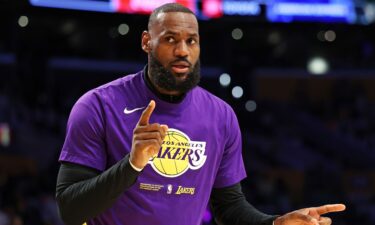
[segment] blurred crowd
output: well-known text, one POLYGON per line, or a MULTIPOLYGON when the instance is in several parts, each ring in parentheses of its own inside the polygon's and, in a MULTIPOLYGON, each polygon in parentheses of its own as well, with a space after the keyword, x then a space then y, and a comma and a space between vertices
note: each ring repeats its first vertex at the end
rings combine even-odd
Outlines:
MULTIPOLYGON (((243 154, 248 177, 242 184, 246 197, 255 207, 269 214, 280 214, 302 207, 315 206, 327 203, 343 203, 347 205, 347 211, 333 215, 335 225, 375 225, 375 138, 375 74, 374 70, 375 48, 373 26, 366 27, 319 24, 272 25, 259 22, 220 21, 201 21, 202 59, 203 70, 202 86, 229 103, 237 114, 243 135, 243 154), (303 69, 308 58, 317 53, 324 55, 331 59, 331 71, 325 76, 312 76, 303 69), (316 37, 317 33, 330 29, 336 29, 337 38, 336 42, 319 41, 316 37), (232 83, 227 87, 220 86, 218 71, 227 72, 232 76, 232 83), (237 99, 231 96, 231 87, 240 83, 244 89, 244 97, 237 99), (234 40, 230 34, 235 27, 242 27, 244 39, 234 40), (266 76, 258 75, 257 71, 260 67, 273 69, 266 76), (245 109, 245 103, 250 99, 254 102, 252 110, 245 109), (351 74, 342 76, 336 71, 351 70, 351 74), (296 68, 302 70, 301 75, 293 72, 296 68), (206 66, 214 67, 220 70, 207 70, 206 66)), ((55 184, 59 165, 57 161, 64 139, 66 124, 70 110, 76 100, 86 91, 123 75, 143 69, 146 57, 140 49, 139 39, 148 17, 137 15, 114 15, 40 9, 31 8, 26 4, 17 5, 8 0, 8 8, 0 3, 0 127, 0 225, 60 225, 55 198, 55 184), (116 33, 116 27, 124 21, 129 24, 130 30, 126 37, 116 33), (31 20, 28 27, 18 27, 17 21, 21 14, 27 14, 31 20)), ((204 224, 209 225, 215 224, 207 213, 204 224)))

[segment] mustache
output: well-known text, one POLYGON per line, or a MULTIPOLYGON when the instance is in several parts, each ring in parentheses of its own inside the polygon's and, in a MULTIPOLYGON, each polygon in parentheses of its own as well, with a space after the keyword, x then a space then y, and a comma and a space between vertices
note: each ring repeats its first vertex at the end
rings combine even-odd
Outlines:
POLYGON ((171 62, 170 65, 181 62, 184 62, 189 64, 189 67, 192 67, 192 63, 190 62, 185 58, 181 58, 177 59, 171 62))

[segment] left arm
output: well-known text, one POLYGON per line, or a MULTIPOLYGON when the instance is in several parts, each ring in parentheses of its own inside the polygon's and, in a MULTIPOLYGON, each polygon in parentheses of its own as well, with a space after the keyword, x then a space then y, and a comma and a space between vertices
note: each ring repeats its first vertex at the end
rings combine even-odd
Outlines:
POLYGON ((305 208, 293 211, 281 216, 274 216, 265 214, 254 208, 251 204, 247 202, 245 197, 242 192, 240 183, 237 183, 231 186, 222 188, 214 188, 212 191, 210 200, 211 208, 214 214, 216 222, 220 225, 302 225, 332 225, 332 220, 328 217, 321 216, 332 212, 339 212, 345 210, 345 205, 341 204, 334 204, 315 207, 305 208))
POLYGON ((263 213, 259 211, 247 201, 241 189, 240 183, 237 183, 231 186, 222 188, 213 188, 210 199, 210 205, 215 217, 216 222, 221 225, 272 225, 277 216, 268 215, 263 213))
POLYGON ((215 219, 219 225, 307 225, 330 225, 332 222, 330 218, 321 216, 321 215, 332 212, 337 212, 345 210, 345 205, 341 204, 326 205, 317 207, 306 208, 294 211, 281 216, 272 216, 263 213, 254 208, 251 204, 247 202, 245 197, 241 190, 240 180, 246 176, 241 153, 242 145, 241 135, 239 125, 233 109, 229 108, 227 112, 225 136, 226 137, 225 148, 219 169, 216 175, 216 179, 212 191, 210 200, 212 209, 215 215, 215 219), (228 185, 235 183, 232 187, 228 185))

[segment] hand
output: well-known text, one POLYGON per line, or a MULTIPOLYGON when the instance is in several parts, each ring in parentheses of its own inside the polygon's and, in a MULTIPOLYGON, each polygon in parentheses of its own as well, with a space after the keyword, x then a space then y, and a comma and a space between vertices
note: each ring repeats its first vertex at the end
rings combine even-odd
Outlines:
POLYGON ((329 225, 333 222, 330 218, 326 217, 321 217, 321 215, 332 212, 337 212, 345 210, 346 206, 342 204, 334 204, 330 205, 326 205, 317 207, 306 208, 298 210, 291 212, 279 217, 275 220, 275 225, 329 225))
POLYGON ((151 115, 155 108, 155 103, 152 99, 149 104, 142 114, 133 132, 132 148, 130 154, 130 161, 136 168, 143 169, 151 158, 158 154, 160 148, 167 133, 168 127, 167 125, 160 125, 159 123, 149 124, 149 120, 151 115))

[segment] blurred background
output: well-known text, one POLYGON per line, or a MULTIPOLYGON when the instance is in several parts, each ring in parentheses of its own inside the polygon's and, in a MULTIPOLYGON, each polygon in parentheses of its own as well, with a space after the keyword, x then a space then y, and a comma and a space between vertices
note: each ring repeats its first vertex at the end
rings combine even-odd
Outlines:
MULTIPOLYGON (((0 225, 60 225, 54 198, 54 193, 58 164, 57 160, 64 140, 66 123, 71 108, 77 99, 88 90, 122 76, 140 71, 148 60, 140 45, 141 32, 146 29, 148 14, 152 9, 166 2, 178 2, 189 7, 197 14, 200 21, 202 77, 201 85, 230 104, 238 116, 243 136, 244 146, 243 151, 248 177, 242 184, 248 200, 261 210, 270 214, 280 214, 302 207, 338 202, 347 203, 347 211, 333 216, 336 225, 375 225, 375 1, 365 0, 198 0, 63 0, 0 0, 0 225)), ((214 224, 208 210, 202 223, 214 224)))

